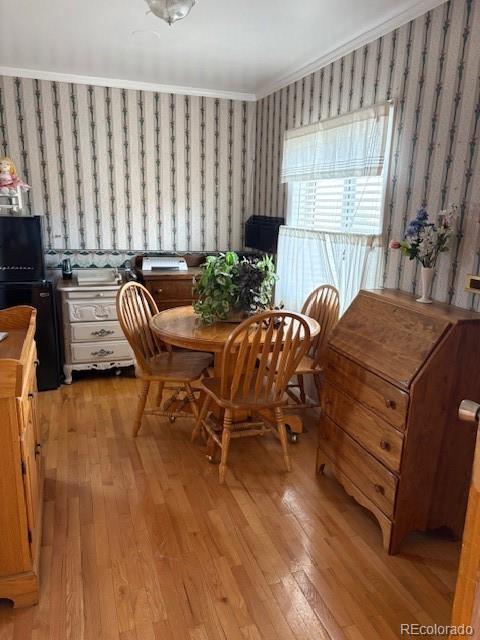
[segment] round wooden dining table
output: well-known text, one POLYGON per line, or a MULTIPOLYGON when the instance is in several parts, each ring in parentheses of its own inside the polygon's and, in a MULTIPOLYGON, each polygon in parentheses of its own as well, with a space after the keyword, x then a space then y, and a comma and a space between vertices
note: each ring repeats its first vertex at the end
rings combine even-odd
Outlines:
MULTIPOLYGON (((197 351, 205 351, 213 353, 215 358, 215 373, 220 375, 220 356, 226 341, 233 330, 237 327, 239 323, 223 322, 216 322, 211 325, 205 325, 195 312, 192 306, 183 306, 161 311, 152 318, 150 324, 152 331, 167 344, 197 351)), ((312 318, 302 315, 308 324, 311 338, 315 337, 320 332, 320 324, 312 318)))
MULTIPOLYGON (((221 375, 221 354, 226 341, 233 330, 238 327, 238 323, 216 322, 211 325, 205 325, 195 312, 192 306, 183 306, 161 311, 152 318, 150 322, 151 329, 161 340, 170 345, 193 350, 210 352, 214 354, 214 371, 216 377, 221 375)), ((285 415, 285 420, 290 430, 292 441, 296 439, 296 434, 303 432, 303 422, 301 417, 290 412, 295 408, 289 405, 285 415)), ((311 338, 315 337, 320 331, 320 325, 315 319, 302 315, 308 324, 311 338)))

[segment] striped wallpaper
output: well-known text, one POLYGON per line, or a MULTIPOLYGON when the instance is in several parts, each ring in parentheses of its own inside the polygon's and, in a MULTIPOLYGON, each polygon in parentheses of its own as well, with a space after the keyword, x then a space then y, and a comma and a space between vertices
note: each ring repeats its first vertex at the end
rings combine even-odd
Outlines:
MULTIPOLYGON (((256 213, 282 216, 286 211, 286 188, 279 180, 284 131, 389 99, 397 103, 390 176, 385 215, 385 246, 391 238, 400 239, 407 222, 421 204, 426 204, 430 212, 435 213, 449 203, 456 202, 460 208, 457 235, 451 251, 442 255, 436 271, 433 294, 436 299, 480 310, 480 299, 464 292, 466 273, 480 273, 480 121, 480 0, 452 0, 404 26, 257 102, 256 141, 256 162, 254 204, 256 213)), ((413 292, 419 289, 419 272, 415 264, 394 251, 387 251, 385 258, 385 285, 413 292)))
POLYGON ((212 251, 243 247, 243 220, 251 212, 253 189, 255 104, 250 102, 117 89, 7 77, 0 79, 0 153, 13 157, 22 178, 32 186, 25 200, 28 213, 44 214, 45 240, 51 266, 58 264, 66 254, 80 266, 118 264, 139 251, 212 251))
MULTIPOLYGON (((388 99, 397 102, 393 149, 385 215, 385 243, 401 236, 406 223, 421 203, 434 213, 451 201, 460 204, 458 231, 452 250, 441 257, 434 283, 434 298, 480 310, 480 301, 464 291, 466 273, 480 273, 480 162, 479 158, 480 106, 480 0, 452 0, 402 27, 255 103, 6 77, 0 78, 0 153, 12 156, 22 177, 33 187, 26 198, 26 211, 45 215, 45 238, 50 266, 58 265, 66 254, 79 266, 119 265, 137 251, 212 251, 243 247, 243 221, 252 213, 279 215, 286 213, 286 190, 279 180, 284 129, 316 121, 388 99)), ((419 268, 394 251, 385 252, 385 285, 409 291, 419 291, 419 268)))

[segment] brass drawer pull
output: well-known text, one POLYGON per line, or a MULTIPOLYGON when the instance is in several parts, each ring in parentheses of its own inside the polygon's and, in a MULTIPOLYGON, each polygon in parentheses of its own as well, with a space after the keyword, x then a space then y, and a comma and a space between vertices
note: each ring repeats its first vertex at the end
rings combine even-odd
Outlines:
POLYGON ((382 450, 389 451, 391 450, 391 445, 388 441, 384 440, 381 440, 380 443, 380 447, 382 450))
POLYGON ((163 290, 162 288, 158 288, 156 291, 156 293, 160 294, 164 291, 163 290))
POLYGON ((30 399, 30 400, 34 398, 35 394, 33 392, 29 392, 31 393, 28 393, 28 399, 30 399))
POLYGON ((385 494, 385 490, 383 486, 378 484, 375 484, 374 487, 376 492, 383 495, 385 494))
POLYGON ((34 365, 37 366, 40 364, 40 361, 37 359, 34 360, 34 365))
POLYGON ((385 401, 385 404, 387 408, 395 409, 396 407, 396 402, 393 400, 391 400, 389 399, 385 401))
POLYGON ((111 350, 100 349, 100 350, 92 352, 91 353, 92 356, 99 356, 101 357, 113 354, 114 352, 115 351, 111 350))
POLYGON ((104 337, 109 335, 113 335, 115 332, 112 330, 107 330, 103 328, 101 329, 96 331, 92 331, 91 334, 93 336, 104 337))

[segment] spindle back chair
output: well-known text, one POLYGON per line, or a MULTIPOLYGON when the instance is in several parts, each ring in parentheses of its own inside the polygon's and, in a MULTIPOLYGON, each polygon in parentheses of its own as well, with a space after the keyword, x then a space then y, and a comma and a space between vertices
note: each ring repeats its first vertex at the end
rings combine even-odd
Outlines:
POLYGON ((220 378, 203 379, 201 383, 206 395, 192 438, 204 427, 212 440, 221 448, 221 460, 219 470, 219 477, 221 484, 225 477, 230 439, 264 434, 269 431, 274 433, 281 441, 286 469, 290 470, 286 428, 282 408, 286 401, 286 387, 296 368, 310 346, 310 331, 307 321, 296 313, 282 311, 267 311, 245 320, 230 334, 222 352, 220 378), (207 415, 212 402, 222 409, 223 423, 220 427, 211 422, 207 415), (261 418, 260 422, 247 421, 235 422, 235 414, 239 410, 253 417, 261 418))
POLYGON ((159 312, 151 293, 142 285, 132 281, 124 284, 117 293, 116 303, 118 320, 135 356, 137 364, 137 376, 143 381, 132 435, 137 436, 144 415, 157 415, 168 416, 172 423, 176 417, 198 417, 197 403, 191 383, 199 379, 213 362, 213 356, 209 353, 186 351, 173 351, 171 347, 159 339, 150 328, 151 318, 159 312), (145 410, 149 390, 151 382, 158 382, 157 407, 145 410), (167 383, 174 383, 172 396, 168 397, 162 407, 162 394, 167 383), (173 409, 177 403, 182 407, 188 403, 193 413, 188 413, 173 409), (183 391, 185 395, 183 399, 178 398, 183 391))
POLYGON ((309 350, 309 354, 313 359, 313 363, 314 367, 321 367, 325 355, 329 337, 339 317, 339 292, 333 285, 321 285, 308 296, 303 306, 301 313, 315 319, 319 323, 321 328, 319 333, 313 339, 309 350))
POLYGON ((135 355, 139 367, 145 372, 150 372, 149 361, 161 351, 171 351, 171 347, 162 342, 153 332, 150 327, 150 321, 158 312, 158 308, 153 297, 145 287, 137 282, 131 281, 123 285, 117 294, 117 316, 123 331, 135 355))
POLYGON ((313 339, 307 354, 301 360, 295 371, 296 382, 290 382, 287 388, 287 392, 298 408, 314 408, 320 405, 322 370, 324 364, 330 335, 339 318, 339 292, 333 285, 321 285, 308 296, 302 308, 302 313, 316 320, 320 325, 320 332, 313 339), (313 377, 318 397, 317 401, 307 402, 304 375, 313 377), (299 393, 291 391, 296 388, 299 393))

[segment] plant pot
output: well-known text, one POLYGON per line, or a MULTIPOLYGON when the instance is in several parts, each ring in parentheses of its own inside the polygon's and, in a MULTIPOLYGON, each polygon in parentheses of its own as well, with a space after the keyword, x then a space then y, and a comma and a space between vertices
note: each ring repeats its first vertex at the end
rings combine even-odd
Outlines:
POLYGON ((422 296, 416 300, 420 303, 428 304, 432 303, 432 299, 430 297, 432 283, 434 272, 434 268, 429 268, 421 266, 421 286, 422 296))

